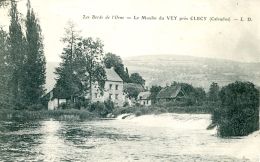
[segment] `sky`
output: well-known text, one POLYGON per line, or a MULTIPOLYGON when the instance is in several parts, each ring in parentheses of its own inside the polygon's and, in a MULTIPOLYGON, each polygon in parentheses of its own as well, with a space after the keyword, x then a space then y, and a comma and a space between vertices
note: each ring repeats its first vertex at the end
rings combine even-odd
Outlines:
MULTIPOLYGON (((44 48, 47 61, 52 62, 60 61, 60 56, 63 46, 61 39, 64 35, 66 26, 70 20, 75 23, 82 36, 87 37, 99 38, 103 41, 105 52, 112 52, 124 58, 133 56, 146 55, 188 55, 192 56, 228 59, 245 62, 260 62, 260 16, 259 12, 260 2, 257 0, 243 1, 245 0, 209 0, 198 0, 194 1, 188 0, 108 0, 31 0, 31 4, 39 19, 44 39, 44 48), (217 21, 213 22, 205 21, 189 21, 132 20, 116 20, 114 19, 104 20, 83 19, 83 15, 92 17, 92 15, 101 16, 111 16, 137 17, 145 16, 164 17, 168 16, 187 17, 189 20, 191 16, 199 17, 231 17, 232 22, 221 22, 217 21), (246 18, 250 17, 253 21, 233 21, 233 19, 240 19, 240 17, 246 18)), ((8 10, 0 8, 0 23, 7 31, 9 23, 8 10)), ((18 3, 18 9, 25 17, 27 0, 20 0, 18 3)))

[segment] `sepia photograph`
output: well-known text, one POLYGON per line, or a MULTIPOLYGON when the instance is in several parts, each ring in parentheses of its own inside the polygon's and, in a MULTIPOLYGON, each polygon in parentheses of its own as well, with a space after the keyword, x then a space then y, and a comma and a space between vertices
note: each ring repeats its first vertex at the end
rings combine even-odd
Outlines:
POLYGON ((130 162, 134 161, 147 162, 167 161, 172 162, 260 162, 260 133, 259 129, 260 83, 260 16, 259 12, 260 0, 220 0, 216 1, 200 0, 193 1, 189 0, 68 0, 0 0, 0 161, 35 161, 58 162, 62 161, 95 162, 130 162))

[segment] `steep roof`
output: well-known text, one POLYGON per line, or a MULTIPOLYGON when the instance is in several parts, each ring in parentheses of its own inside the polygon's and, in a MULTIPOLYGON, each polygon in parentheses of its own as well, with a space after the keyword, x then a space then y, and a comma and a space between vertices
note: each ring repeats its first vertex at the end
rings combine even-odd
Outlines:
POLYGON ((147 91, 148 92, 140 92, 138 96, 138 99, 140 99, 140 96, 142 100, 146 100, 150 99, 150 97, 151 93, 147 91))
POLYGON ((109 81, 123 82, 123 81, 119 75, 115 72, 114 68, 107 69, 107 67, 105 70, 108 82, 109 81))
POLYGON ((174 98, 178 96, 177 95, 181 92, 181 86, 177 85, 178 86, 171 86, 163 88, 158 94, 157 97, 157 99, 174 98))

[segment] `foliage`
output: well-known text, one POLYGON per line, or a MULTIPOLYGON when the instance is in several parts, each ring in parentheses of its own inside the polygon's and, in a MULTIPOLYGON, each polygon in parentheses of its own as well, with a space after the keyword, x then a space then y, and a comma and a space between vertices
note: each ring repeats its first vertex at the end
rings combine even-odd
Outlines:
POLYGON ((199 87, 194 87, 190 84, 186 83, 182 83, 174 82, 170 85, 173 86, 181 86, 181 89, 184 94, 184 98, 180 101, 183 102, 184 102, 186 106, 198 105, 202 105, 203 103, 206 99, 206 93, 204 89, 199 87))
POLYGON ((44 87, 45 81, 45 77, 46 63, 43 48, 42 38, 41 34, 41 30, 38 19, 35 16, 35 14, 33 10, 30 6, 30 1, 28 1, 28 5, 27 3, 28 8, 26 20, 26 51, 24 63, 24 71, 23 76, 24 74, 23 90, 24 88, 23 96, 25 101, 23 102, 27 105, 40 104, 41 100, 41 98, 43 95, 45 91, 44 87))
POLYGON ((121 77, 123 81, 128 83, 129 82, 130 82, 128 71, 127 67, 125 71, 124 66, 122 59, 121 58, 121 57, 111 53, 107 53, 104 58, 104 63, 106 68, 110 68, 112 67, 114 68, 116 73, 121 77))
POLYGON ((162 88, 163 87, 159 86, 153 85, 150 90, 151 95, 150 96, 152 103, 153 104, 157 103, 156 102, 156 98, 158 94, 162 88))
POLYGON ((9 68, 7 64, 8 48, 9 45, 7 41, 8 41, 8 35, 0 26, 0 109, 3 108, 11 107, 10 96, 9 90, 8 87, 8 82, 10 79, 10 71, 7 69, 9 68))
POLYGON ((195 88, 194 91, 194 97, 196 101, 195 101, 197 105, 202 104, 206 99, 206 93, 204 89, 200 87, 199 88, 195 88))
POLYGON ((139 84, 143 86, 145 85, 145 81, 139 73, 133 73, 130 75, 130 79, 131 83, 134 83, 139 84))
POLYGON ((113 102, 110 100, 108 100, 104 102, 106 110, 106 114, 110 113, 114 110, 114 106, 115 107, 113 102))
POLYGON ((130 102, 126 101, 123 103, 123 107, 127 107, 131 105, 128 103, 130 102))
POLYGON ((104 102, 95 102, 90 105, 89 110, 91 112, 95 112, 93 113, 98 114, 98 116, 102 117, 106 117, 106 115, 113 112, 114 108, 114 103, 112 101, 108 100, 104 102))
POLYGON ((141 85, 132 83, 126 83, 128 84, 124 84, 124 93, 126 93, 129 98, 133 98, 137 99, 139 93, 143 91, 144 89, 141 85))
POLYGON ((79 33, 76 29, 75 25, 69 21, 68 25, 69 26, 65 28, 65 35, 62 39, 62 43, 63 41, 65 48, 64 46, 63 51, 61 57, 62 60, 58 68, 56 68, 56 73, 58 77, 57 80, 55 87, 59 93, 58 95, 61 96, 66 96, 66 98, 74 99, 73 98, 73 97, 81 93, 81 88, 82 86, 80 81, 75 72, 76 72, 77 67, 76 66, 76 58, 77 44, 80 42, 81 38, 79 35, 79 33))
POLYGON ((17 104, 22 104, 24 100, 23 97, 24 89, 23 84, 26 84, 24 72, 24 67, 26 48, 26 41, 22 31, 22 28, 20 22, 19 14, 17 9, 17 5, 15 1, 11 1, 11 5, 10 14, 11 20, 9 28, 9 40, 8 40, 10 44, 9 47, 8 64, 10 67, 11 78, 10 81, 10 85, 9 85, 11 89, 12 100, 17 102, 17 104))
POLYGON ((37 111, 47 109, 41 104, 31 104, 33 105, 29 105, 27 109, 31 111, 37 111))
POLYGON ((210 86, 208 94, 208 100, 212 102, 218 102, 219 100, 219 93, 220 89, 217 83, 213 82, 210 86))
POLYGON ((219 125, 218 132, 221 136, 243 136, 248 134, 259 129, 259 92, 252 83, 248 82, 239 82, 237 81, 226 86, 221 89, 220 93, 221 105, 221 109, 217 109, 217 113, 219 113, 220 118, 217 123, 218 127, 219 125))
MULTIPOLYGON (((106 78, 106 76, 103 64, 103 43, 98 39, 94 40, 93 38, 89 37, 90 38, 85 38, 80 41, 77 45, 76 56, 76 62, 78 69, 77 67, 76 73, 84 87, 84 92, 89 94, 92 95, 92 87, 93 83, 98 83, 98 87, 101 92, 103 92, 106 78)), ((92 96, 89 97, 92 98, 92 96)))
POLYGON ((1 110, 0 113, 0 118, 3 120, 18 120, 23 121, 34 120, 42 120, 52 118, 56 120, 65 121, 70 121, 70 120, 74 121, 74 120, 78 121, 87 120, 91 120, 97 117, 92 113, 86 110, 69 109, 63 110, 62 109, 56 110, 48 110, 30 111, 26 110, 22 111, 16 110, 12 110, 8 109, 10 110, 1 110))

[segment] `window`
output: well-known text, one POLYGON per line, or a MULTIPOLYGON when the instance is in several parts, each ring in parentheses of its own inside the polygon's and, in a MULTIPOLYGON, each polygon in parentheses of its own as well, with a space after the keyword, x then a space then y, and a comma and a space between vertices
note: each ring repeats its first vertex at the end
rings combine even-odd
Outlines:
POLYGON ((98 98, 98 94, 96 92, 95 94, 95 98, 98 98))
POLYGON ((149 100, 147 100, 147 104, 149 104, 149 100))
POLYGON ((112 84, 109 84, 109 88, 111 91, 112 87, 112 84))
POLYGON ((112 98, 112 94, 109 94, 109 100, 113 99, 112 98))
POLYGON ((118 90, 118 85, 116 85, 115 89, 118 90))
POLYGON ((118 100, 118 96, 120 95, 116 94, 115 95, 115 99, 118 100))

